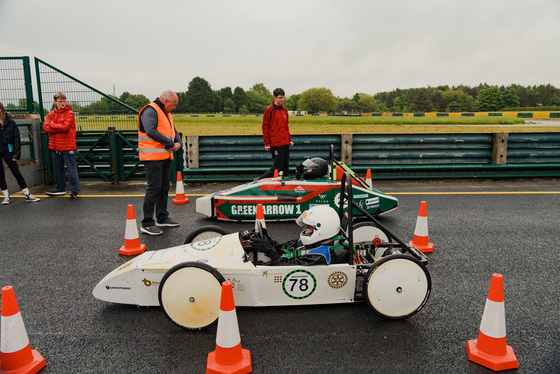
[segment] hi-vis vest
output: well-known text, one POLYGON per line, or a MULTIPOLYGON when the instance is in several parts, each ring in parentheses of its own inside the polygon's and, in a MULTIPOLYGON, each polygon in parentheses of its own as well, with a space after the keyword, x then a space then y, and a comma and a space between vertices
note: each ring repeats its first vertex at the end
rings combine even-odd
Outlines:
POLYGON ((164 145, 152 139, 145 133, 140 130, 140 115, 147 106, 150 106, 156 110, 158 117, 157 131, 167 137, 174 139, 175 135, 175 131, 172 117, 165 114, 158 105, 152 102, 144 107, 139 113, 138 120, 138 145, 139 157, 141 161, 148 161, 169 159, 173 160, 173 152, 166 150, 164 145))

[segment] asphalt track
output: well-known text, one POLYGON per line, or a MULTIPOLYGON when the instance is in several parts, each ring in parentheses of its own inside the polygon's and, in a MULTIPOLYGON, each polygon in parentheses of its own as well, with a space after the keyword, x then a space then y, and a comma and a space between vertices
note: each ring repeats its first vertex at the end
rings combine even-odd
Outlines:
MULTIPOLYGON (((237 314, 242 346, 251 352, 254 373, 334 373, 367 372, 394 373, 488 373, 492 371, 468 360, 465 347, 468 340, 477 338, 492 274, 503 274, 508 345, 512 346, 519 362, 517 373, 558 373, 560 366, 560 301, 559 261, 560 184, 558 180, 540 180, 490 181, 374 182, 375 187, 399 197, 399 209, 381 218, 382 223, 404 240, 412 239, 420 201, 427 201, 430 240, 435 247, 428 266, 432 279, 432 294, 425 308, 407 320, 397 321, 384 320, 370 311, 365 303, 301 307, 237 308, 237 314)), ((216 327, 200 332, 186 331, 170 323, 159 308, 143 308, 105 303, 94 298, 90 292, 103 275, 130 259, 117 253, 123 244, 127 205, 133 203, 139 223, 145 185, 128 183, 117 185, 82 182, 82 196, 75 201, 65 197, 46 198, 47 187, 37 187, 31 191, 43 199, 37 204, 24 203, 23 198, 14 197, 11 204, 0 207, 0 286, 13 285, 32 348, 38 350, 48 362, 42 373, 205 373, 207 354, 215 349, 216 327)), ((191 203, 183 205, 168 204, 171 216, 181 222, 181 228, 167 228, 161 237, 140 236, 150 251, 180 244, 193 228, 215 223, 196 214, 194 201, 198 195, 221 189, 223 185, 186 186, 191 203)), ((267 223, 271 237, 281 240, 298 236, 299 228, 293 223, 267 223)), ((253 227, 250 223, 216 222, 231 231, 253 227)))

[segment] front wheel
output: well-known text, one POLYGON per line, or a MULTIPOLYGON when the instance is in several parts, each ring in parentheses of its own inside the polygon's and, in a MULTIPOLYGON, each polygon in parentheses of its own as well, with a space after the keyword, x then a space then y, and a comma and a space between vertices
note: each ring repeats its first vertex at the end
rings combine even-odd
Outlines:
POLYGON ((165 315, 175 324, 188 330, 203 330, 216 324, 219 316, 222 284, 225 280, 221 274, 214 268, 204 263, 196 262, 185 262, 172 267, 163 277, 159 287, 158 298, 165 315))
POLYGON ((185 240, 184 244, 188 244, 192 242, 200 241, 210 239, 215 237, 222 236, 229 234, 226 230, 218 226, 211 225, 207 225, 194 230, 188 234, 185 240))
POLYGON ((397 254, 385 257, 375 262, 367 274, 364 286, 366 302, 375 313, 387 319, 404 319, 413 315, 423 308, 427 301, 431 292, 431 278, 427 269, 421 262, 414 258, 406 255, 397 254))

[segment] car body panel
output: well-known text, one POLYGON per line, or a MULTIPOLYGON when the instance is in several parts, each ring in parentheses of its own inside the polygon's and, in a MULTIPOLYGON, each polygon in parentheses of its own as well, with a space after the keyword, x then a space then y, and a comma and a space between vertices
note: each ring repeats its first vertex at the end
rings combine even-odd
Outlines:
POLYGON ((143 306, 159 306, 158 291, 162 279, 166 272, 177 264, 193 261, 203 262, 218 270, 224 278, 232 283, 236 306, 270 306, 345 303, 354 301, 356 274, 356 266, 345 264, 339 264, 312 266, 276 266, 254 265, 245 259, 245 252, 239 240, 239 235, 235 233, 202 241, 160 250, 146 252, 115 269, 102 279, 94 289, 93 294, 96 298, 110 302, 143 306))
MULTIPOLYGON (((207 217, 221 220, 250 221, 255 220, 257 204, 262 204, 264 216, 268 220, 289 220, 297 218, 302 212, 316 205, 328 205, 338 210, 340 193, 340 182, 329 179, 303 180, 272 178, 267 178, 238 186, 201 197, 196 200, 196 208, 197 212, 207 217)), ((353 200, 370 214, 379 215, 392 211, 398 207, 398 199, 366 185, 355 183, 353 190, 353 200)), ((360 213, 355 209, 355 215, 360 213)))

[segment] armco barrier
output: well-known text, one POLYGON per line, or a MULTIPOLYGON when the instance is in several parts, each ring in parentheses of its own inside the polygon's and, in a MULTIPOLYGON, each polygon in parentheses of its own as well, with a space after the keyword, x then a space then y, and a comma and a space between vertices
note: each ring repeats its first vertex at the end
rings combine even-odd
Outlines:
MULTIPOLYGON (((290 153, 291 172, 295 174, 295 166, 307 158, 318 157, 328 159, 329 144, 334 144, 336 159, 344 161, 360 174, 364 174, 370 168, 374 179, 470 178, 551 177, 560 177, 560 133, 502 133, 498 134, 394 134, 319 135, 293 136, 294 145, 290 153)), ((261 136, 239 136, 207 137, 189 136, 188 141, 188 167, 184 172, 186 182, 205 182, 248 181, 262 174, 272 163, 270 154, 264 150, 261 136)))

